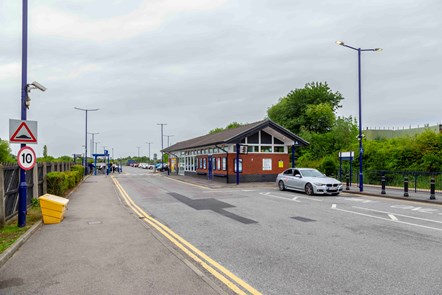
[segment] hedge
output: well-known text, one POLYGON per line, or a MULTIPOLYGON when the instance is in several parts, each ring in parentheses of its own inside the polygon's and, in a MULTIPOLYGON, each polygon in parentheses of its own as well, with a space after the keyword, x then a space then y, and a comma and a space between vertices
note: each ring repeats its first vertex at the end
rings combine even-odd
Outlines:
POLYGON ((77 165, 71 166, 71 171, 61 172, 50 172, 46 175, 47 181, 47 189, 48 193, 60 196, 64 196, 68 190, 73 188, 82 180, 84 172, 84 167, 77 165))

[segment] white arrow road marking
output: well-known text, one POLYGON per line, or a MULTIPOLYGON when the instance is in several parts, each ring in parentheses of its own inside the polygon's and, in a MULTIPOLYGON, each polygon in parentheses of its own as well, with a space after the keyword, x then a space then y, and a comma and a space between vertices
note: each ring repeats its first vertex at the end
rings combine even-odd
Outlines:
POLYGON ((376 212, 388 214, 393 214, 396 216, 406 217, 407 218, 419 220, 431 222, 438 223, 442 224, 442 221, 433 220, 429 219, 422 218, 411 216, 404 215, 400 214, 383 211, 372 209, 362 207, 354 206, 352 207, 354 208, 361 209, 363 210, 376 212))
POLYGON ((272 195, 268 192, 266 193, 260 193, 260 195, 262 195, 275 198, 281 199, 289 201, 300 202, 299 200, 294 199, 290 199, 278 196, 272 195))
POLYGON ((388 214, 389 217, 394 221, 398 221, 398 219, 392 214, 388 214))
MULTIPOLYGON (((438 228, 432 227, 406 222, 386 218, 362 213, 348 210, 340 209, 335 207, 333 208, 334 203, 331 208, 335 209, 335 210, 349 213, 363 216, 382 220, 399 223, 429 229, 440 231, 442 231, 442 228, 438 228)), ((377 212, 385 213, 389 214, 389 212, 387 212, 376 210, 365 208, 353 206, 353 208, 357 208, 361 209, 366 210, 377 212)), ((430 221, 440 223, 442 223, 438 221, 419 218, 397 214, 395 215, 403 216, 416 219, 430 221)))

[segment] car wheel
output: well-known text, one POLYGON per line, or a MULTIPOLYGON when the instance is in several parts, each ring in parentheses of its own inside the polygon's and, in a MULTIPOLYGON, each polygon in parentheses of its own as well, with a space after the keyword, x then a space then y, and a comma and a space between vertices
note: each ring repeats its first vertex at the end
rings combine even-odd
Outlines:
POLYGON ((305 193, 308 195, 312 195, 314 194, 313 187, 310 183, 307 183, 305 187, 305 193))
POLYGON ((285 190, 285 186, 283 181, 281 179, 278 184, 279 189, 280 191, 284 191, 285 190))

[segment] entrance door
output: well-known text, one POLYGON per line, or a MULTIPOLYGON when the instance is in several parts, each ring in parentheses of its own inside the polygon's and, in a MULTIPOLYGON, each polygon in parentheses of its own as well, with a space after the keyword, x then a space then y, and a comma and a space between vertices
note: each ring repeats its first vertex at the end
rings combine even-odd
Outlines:
POLYGON ((208 158, 208 179, 211 180, 213 179, 213 167, 212 163, 213 163, 212 159, 212 155, 209 155, 208 158))

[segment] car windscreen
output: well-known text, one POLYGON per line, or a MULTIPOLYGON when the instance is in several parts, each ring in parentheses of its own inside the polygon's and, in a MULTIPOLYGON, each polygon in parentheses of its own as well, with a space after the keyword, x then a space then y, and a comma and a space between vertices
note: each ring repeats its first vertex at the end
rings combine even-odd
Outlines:
POLYGON ((325 177, 325 175, 324 175, 318 171, 316 170, 302 170, 301 172, 304 177, 325 177))

